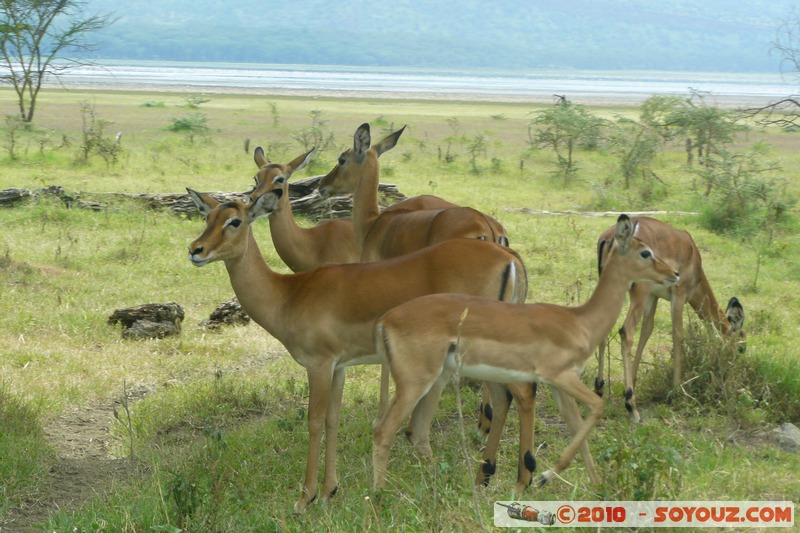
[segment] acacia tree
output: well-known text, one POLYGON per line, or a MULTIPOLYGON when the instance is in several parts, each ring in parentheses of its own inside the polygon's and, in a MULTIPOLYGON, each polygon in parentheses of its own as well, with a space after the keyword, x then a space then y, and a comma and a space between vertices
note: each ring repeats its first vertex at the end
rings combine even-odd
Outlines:
POLYGON ((700 164, 705 164, 707 157, 722 150, 736 139, 737 134, 746 128, 739 123, 743 117, 738 111, 722 109, 706 102, 706 93, 692 89, 689 96, 685 98, 655 96, 648 99, 643 106, 641 116, 642 123, 656 130, 664 141, 686 137, 687 164, 692 164, 694 153, 697 153, 700 164))
POLYGON ((648 175, 656 176, 651 167, 661 145, 662 138, 659 132, 654 128, 645 123, 626 118, 619 117, 614 124, 609 135, 609 147, 611 151, 619 156, 620 171, 624 179, 624 185, 626 189, 630 188, 631 182, 636 176, 644 177, 648 175))
POLYGON ((555 106, 535 113, 534 118, 529 122, 528 137, 528 143, 531 149, 540 148, 550 148, 554 150, 557 158, 558 172, 563 178, 565 182, 569 182, 578 169, 574 158, 574 152, 579 147, 594 147, 600 138, 602 129, 607 122, 594 115, 581 105, 571 103, 565 97, 560 97, 555 106))
POLYGON ((69 69, 90 63, 77 58, 83 53, 93 50, 94 46, 86 40, 86 35, 109 25, 112 21, 109 15, 85 16, 85 2, 77 0, 0 0, 0 52, 2 56, 0 67, 0 81, 11 84, 17 94, 20 118, 25 122, 31 122, 35 111, 37 98, 43 83, 48 75, 58 76, 69 69))

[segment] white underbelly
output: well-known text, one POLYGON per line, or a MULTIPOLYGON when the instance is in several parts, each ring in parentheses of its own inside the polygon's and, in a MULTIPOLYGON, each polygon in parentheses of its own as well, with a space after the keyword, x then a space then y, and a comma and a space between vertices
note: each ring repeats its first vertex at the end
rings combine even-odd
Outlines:
POLYGON ((382 358, 376 354, 372 354, 353 358, 348 360, 344 362, 340 362, 335 366, 340 367, 346 367, 365 364, 379 364, 383 362, 382 358))
MULTIPOLYGON (((505 383, 532 382, 538 379, 535 373, 503 368, 485 364, 477 364, 473 365, 462 365, 459 370, 462 377, 470 378, 500 383, 505 383)), ((455 371, 456 367, 454 362, 449 366, 448 370, 455 371)))

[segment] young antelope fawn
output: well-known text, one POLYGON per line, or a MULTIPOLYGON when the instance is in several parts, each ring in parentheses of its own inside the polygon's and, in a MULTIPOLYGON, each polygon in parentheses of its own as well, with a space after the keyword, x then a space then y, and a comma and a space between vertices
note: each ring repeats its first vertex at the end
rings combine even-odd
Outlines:
MULTIPOLYGON (((635 236, 636 228, 627 215, 621 215, 618 220, 609 256, 592 296, 583 306, 567 307, 543 303, 513 304, 463 295, 441 294, 416 298, 385 313, 375 323, 376 350, 388 361, 397 391, 373 432, 373 486, 375 490, 385 487, 389 449, 395 432, 416 407, 420 423, 427 424, 432 419, 441 391, 453 374, 500 383, 545 383, 553 388, 561 411, 572 434, 572 439, 553 468, 541 474, 542 485, 566 468, 580 448, 591 480, 597 484, 599 479, 586 443, 588 435, 603 413, 603 400, 581 382, 578 373, 614 325, 623 306, 628 288, 632 282, 647 281, 669 286, 678 282, 679 274, 655 255, 650 247, 635 236), (578 411, 575 399, 589 406, 589 416, 585 421, 578 411)), ((491 426, 488 447, 499 443, 502 426, 496 416, 491 426)), ((482 480, 495 469, 483 463, 476 479, 482 480)))

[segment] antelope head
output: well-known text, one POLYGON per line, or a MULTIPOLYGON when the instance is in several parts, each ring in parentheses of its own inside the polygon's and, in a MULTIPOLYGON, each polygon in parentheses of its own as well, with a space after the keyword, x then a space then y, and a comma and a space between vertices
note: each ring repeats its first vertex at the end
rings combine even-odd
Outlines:
POLYGON ((386 137, 376 144, 372 146, 370 128, 369 123, 364 123, 355 131, 353 147, 343 152, 339 157, 337 163, 331 171, 320 180, 319 191, 322 197, 326 198, 336 195, 353 193, 364 175, 375 176, 376 183, 379 175, 379 165, 378 158, 385 152, 393 148, 404 131, 405 126, 386 137))

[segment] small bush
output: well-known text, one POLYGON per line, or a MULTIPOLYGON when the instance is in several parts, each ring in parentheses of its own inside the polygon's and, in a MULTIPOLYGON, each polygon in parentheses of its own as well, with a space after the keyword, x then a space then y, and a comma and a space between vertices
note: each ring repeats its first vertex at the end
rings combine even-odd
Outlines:
POLYGON ((765 147, 757 145, 747 152, 722 152, 706 158, 705 165, 694 171, 704 191, 697 191, 700 208, 700 222, 706 228, 717 233, 728 233, 750 237, 760 232, 768 234, 787 221, 791 209, 796 203, 796 199, 788 192, 787 181, 779 176, 780 168, 776 163, 765 160, 762 156, 765 147))
POLYGON ((225 459, 227 444, 219 428, 204 425, 204 434, 207 442, 198 453, 191 456, 182 464, 172 472, 166 491, 170 495, 172 505, 168 508, 174 522, 183 530, 217 530, 217 523, 223 510, 222 505, 226 490, 230 484, 234 475, 225 459))
POLYGON ((185 107, 192 109, 198 109, 201 105, 210 101, 210 99, 198 96, 188 96, 184 98, 185 103, 185 107))
POLYGON ((687 326, 683 346, 683 382, 679 390, 672 389, 672 357, 665 357, 656 361, 651 371, 643 375, 640 381, 642 394, 657 402, 671 401, 673 406, 682 407, 688 410, 715 411, 725 415, 732 422, 738 425, 753 426, 770 419, 777 420, 800 415, 800 400, 796 399, 800 389, 800 365, 794 363, 787 367, 785 363, 776 364, 761 357, 757 359, 746 351, 741 353, 711 327, 692 317, 687 326))
POLYGON ((555 152, 558 170, 553 175, 562 178, 564 183, 569 183, 579 170, 574 156, 577 149, 591 150, 598 149, 606 122, 589 111, 585 106, 572 103, 563 98, 553 107, 534 113, 534 118, 529 122, 527 142, 531 151, 547 147, 555 152))
POLYGON ((181 117, 172 119, 171 125, 166 130, 177 133, 183 133, 188 136, 189 140, 192 144, 197 136, 204 137, 208 135, 211 130, 208 124, 208 118, 204 113, 197 112, 181 117))
POLYGON ((120 133, 113 137, 108 136, 105 132, 105 128, 113 123, 112 122, 97 118, 94 104, 87 102, 83 102, 80 107, 83 127, 82 136, 82 141, 80 149, 80 160, 83 164, 87 163, 91 154, 96 154, 102 157, 107 165, 116 164, 122 151, 120 140, 120 133))
POLYGON ((302 129, 291 135, 294 140, 302 146, 304 150, 315 149, 316 159, 329 150, 335 148, 335 143, 334 134, 330 127, 328 120, 323 118, 323 111, 319 110, 312 110, 309 114, 311 118, 311 124, 306 128, 302 129))
POLYGON ((677 499, 680 492, 682 479, 680 457, 680 438, 665 428, 661 421, 654 421, 652 425, 632 426, 626 421, 610 421, 604 431, 598 434, 598 443, 594 448, 601 450, 595 455, 603 482, 601 489, 601 499, 617 501, 627 500, 640 501, 677 499))

